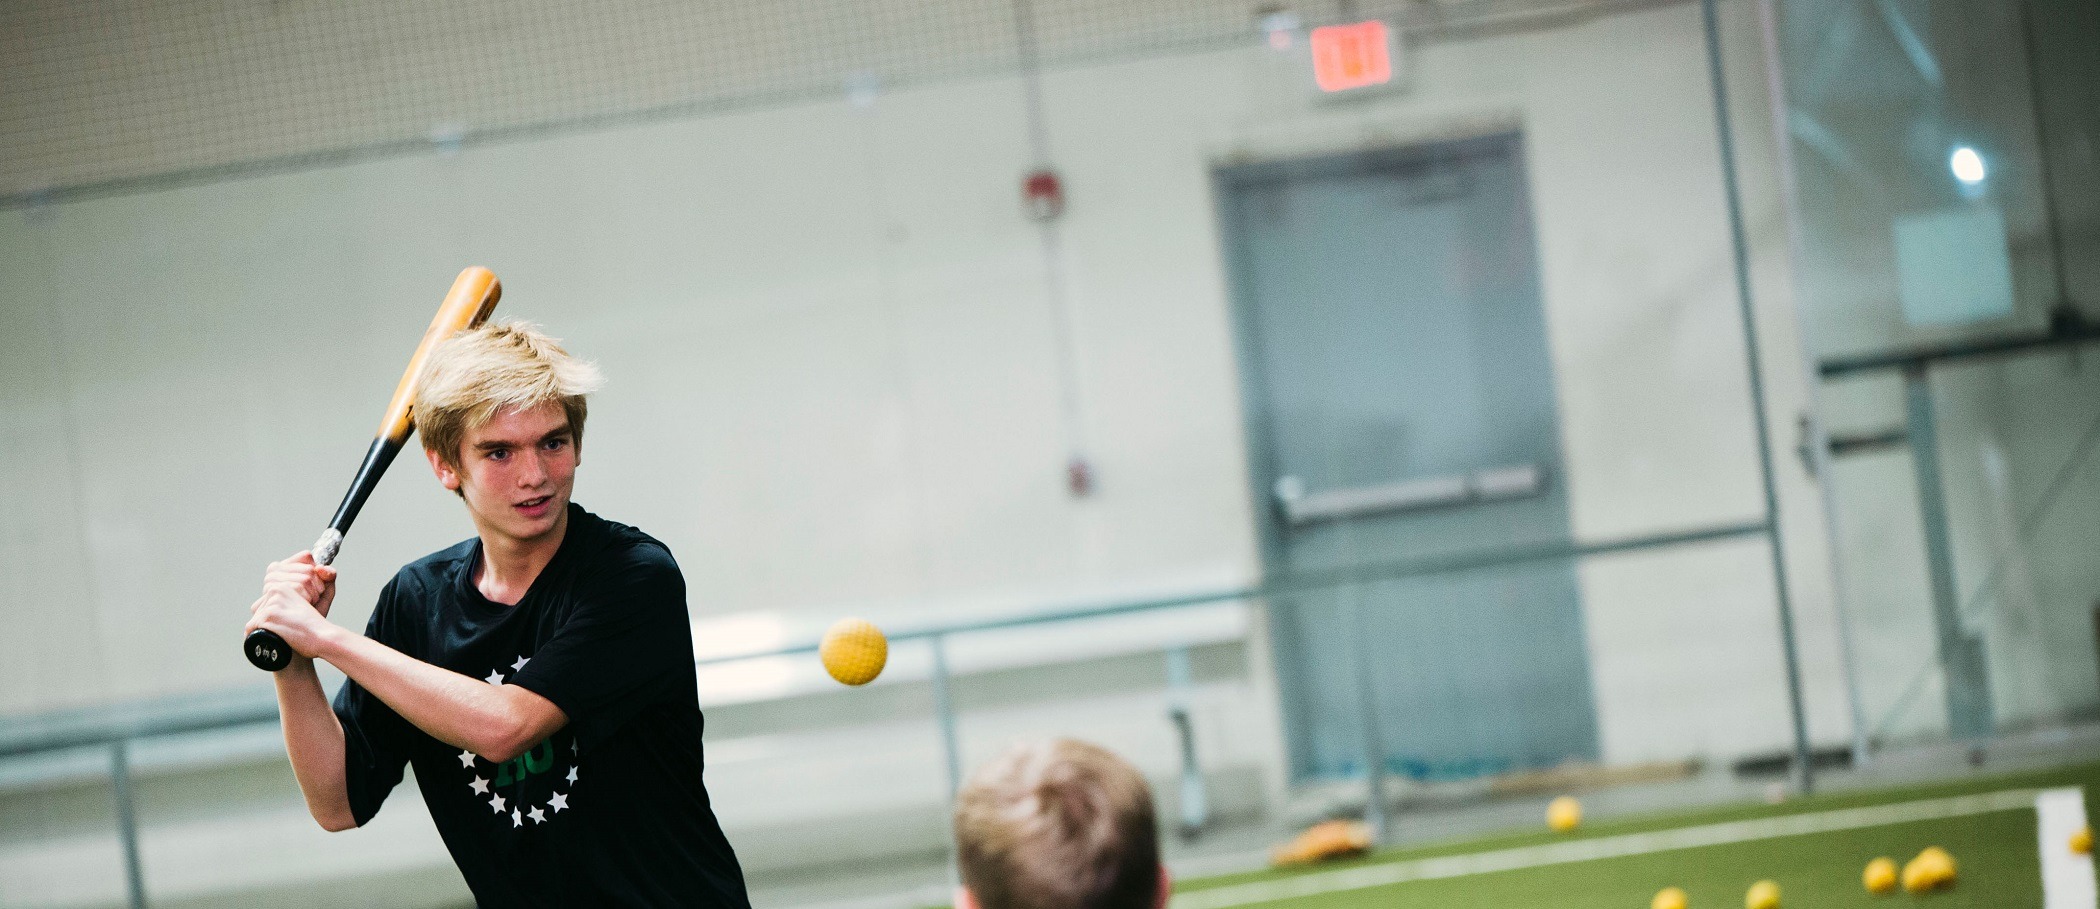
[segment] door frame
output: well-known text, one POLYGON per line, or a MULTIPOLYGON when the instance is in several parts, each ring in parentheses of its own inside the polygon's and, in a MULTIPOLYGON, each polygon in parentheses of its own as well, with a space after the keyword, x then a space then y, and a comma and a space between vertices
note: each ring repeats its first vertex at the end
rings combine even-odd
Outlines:
MULTIPOLYGON (((1528 210, 1535 201, 1528 197, 1534 184, 1525 133, 1516 117, 1490 113, 1433 122, 1414 122, 1397 135, 1368 127, 1297 136, 1271 147, 1269 154, 1251 154, 1243 148, 1229 155, 1211 156, 1208 173, 1214 221, 1218 228, 1239 379, 1250 514, 1255 524, 1258 563, 1255 567, 1264 587, 1276 580, 1269 575, 1270 566, 1281 563, 1284 549, 1274 496, 1268 487, 1278 463, 1259 336, 1246 241, 1229 210, 1236 181, 1227 174, 1265 166, 1317 168, 1328 162, 1383 155, 1403 156, 1426 147, 1508 137, 1512 142, 1527 198, 1521 200, 1528 210)), ((1301 776, 1295 756, 1307 728, 1282 674, 1294 671, 1277 658, 1278 647, 1295 637, 1266 598, 1260 602, 1265 652, 1283 739, 1278 743, 1281 775, 1286 787, 1316 781, 1301 776)), ((1531 245, 1539 271, 1545 266, 1533 219, 1531 245)), ((1559 413, 1558 371, 1548 368, 1553 377, 1556 421, 1559 413)), ((1551 482, 1565 482, 1564 470, 1557 470, 1551 482)), ((1600 722, 1593 748, 1602 749, 1600 722)), ((1570 546, 1574 545, 1572 524, 1568 529, 1570 546)))

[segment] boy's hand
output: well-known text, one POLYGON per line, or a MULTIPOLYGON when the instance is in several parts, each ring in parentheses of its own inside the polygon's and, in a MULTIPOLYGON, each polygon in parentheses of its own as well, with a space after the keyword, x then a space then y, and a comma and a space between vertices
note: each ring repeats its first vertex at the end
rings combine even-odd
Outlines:
POLYGON ((333 566, 315 566, 311 552, 303 551, 281 561, 272 563, 266 571, 262 595, 251 607, 251 617, 243 633, 264 627, 276 633, 301 657, 312 658, 327 635, 337 628, 325 619, 334 598, 337 573, 333 566))

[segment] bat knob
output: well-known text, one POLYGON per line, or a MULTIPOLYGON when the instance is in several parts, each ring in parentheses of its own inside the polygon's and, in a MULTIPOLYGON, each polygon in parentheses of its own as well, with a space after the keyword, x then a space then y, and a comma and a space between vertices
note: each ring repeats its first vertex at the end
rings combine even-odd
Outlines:
POLYGON ((294 651, 279 635, 266 629, 258 629, 246 635, 243 645, 243 651, 249 661, 258 668, 272 672, 280 671, 290 664, 294 651))

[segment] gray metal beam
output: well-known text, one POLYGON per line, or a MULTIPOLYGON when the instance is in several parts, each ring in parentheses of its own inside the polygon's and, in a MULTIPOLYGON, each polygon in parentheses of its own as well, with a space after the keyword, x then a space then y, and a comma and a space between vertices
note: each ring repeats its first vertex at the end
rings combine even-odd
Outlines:
POLYGON ((1703 0, 1701 7, 1725 202, 1727 207, 1738 318, 1743 335, 1744 361, 1748 381, 1750 412, 1763 499, 1790 716, 1794 742, 1794 779, 1797 790, 1804 794, 1814 791, 1814 770, 1811 761, 1789 577, 1780 526, 1777 487, 1763 381, 1763 371, 1750 277, 1748 230, 1741 199, 1726 76, 1722 56, 1717 0, 1703 0))
MULTIPOLYGON (((1490 569, 1536 562, 1642 551, 1765 535, 1771 530, 1765 521, 1745 521, 1583 543, 1546 542, 1387 561, 1352 567, 1304 572, 1254 585, 1236 586, 1176 596, 1091 607, 1067 608, 987 620, 891 630, 891 642, 1105 617, 1162 609, 1260 598, 1373 581, 1490 569)), ((247 687, 207 696, 120 704, 39 715, 0 717, 0 757, 106 744, 121 741, 277 721, 277 704, 269 687, 247 687)), ((763 657, 816 653, 819 643, 813 639, 782 647, 697 659, 696 665, 715 665, 763 657)))
POLYGON ((1851 58, 1862 28, 1863 17, 1856 2, 1841 3, 1836 24, 1820 32, 1809 59, 1803 67, 1806 76, 1800 81, 1800 93, 1794 100, 1797 108, 1814 108, 1824 99, 1831 84, 1837 79, 1839 68, 1851 58))
POLYGON ((1816 480, 1824 527, 1824 548, 1828 559, 1831 596, 1840 651, 1840 664, 1852 734, 1853 767, 1865 767, 1870 757, 1867 718, 1859 683, 1858 661, 1848 600, 1847 566, 1840 542, 1843 538, 1832 460, 1836 452, 1823 416, 1821 383, 1813 380, 1813 322, 1801 273, 1805 247, 1798 172, 1795 166, 1788 111, 1792 104, 1779 35, 1778 0, 1758 0, 1757 7, 1766 80, 1766 106, 1772 121, 1778 190, 1787 229, 1788 270, 1796 328, 1800 332, 1799 355, 1804 374, 1810 378, 1805 389, 1806 408, 1800 420, 1805 440, 1804 462, 1816 480))
POLYGON ((208 696, 123 703, 98 707, 0 719, 0 757, 109 744, 145 738, 219 729, 254 723, 275 723, 278 717, 276 700, 268 687, 249 687, 208 696))
MULTIPOLYGON (((945 798, 949 816, 953 816, 962 783, 961 759, 959 745, 958 720, 950 686, 952 678, 947 659, 944 635, 934 634, 927 639, 932 661, 932 690, 935 716, 942 745, 946 785, 945 798)), ((948 874, 951 887, 960 886, 959 865, 959 847, 950 824, 948 874)))
POLYGON ((2074 310, 2058 310, 2047 332, 1968 338, 1937 344, 1835 357, 1823 360, 1819 366, 1819 373, 1825 380, 1861 373, 1930 367, 1939 363, 2067 348, 2100 341, 2100 323, 2087 322, 2074 310))
POLYGON ((1932 610, 1938 637, 1938 650, 1943 672, 1950 732, 1959 739, 1989 738, 1994 728, 1991 698, 1982 639, 1968 632, 1961 620, 1952 546, 1937 443, 1934 402, 1927 370, 1920 364, 1904 372, 1907 412, 1931 587, 1932 610))
POLYGON ((142 873, 133 781, 130 767, 127 742, 119 741, 110 745, 111 774, 117 818, 117 828, 124 862, 128 906, 132 909, 145 909, 146 899, 142 873))
POLYGON ((1795 108, 1788 114, 1788 132, 1791 136, 1843 175, 1869 199, 1879 204, 1887 205, 1889 197, 1882 185, 1879 175, 1851 152, 1845 140, 1809 112, 1795 108))
POLYGON ((1931 51, 1907 17, 1891 0, 1874 0, 1875 9, 1902 51, 1922 80, 1935 89, 1944 87, 1944 76, 1931 51))

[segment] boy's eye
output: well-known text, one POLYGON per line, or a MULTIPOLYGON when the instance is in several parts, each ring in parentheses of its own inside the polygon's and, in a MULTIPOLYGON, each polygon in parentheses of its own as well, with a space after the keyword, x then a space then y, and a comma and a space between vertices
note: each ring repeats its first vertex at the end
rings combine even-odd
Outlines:
POLYGON ((554 451, 559 450, 567 445, 569 440, 565 438, 553 438, 543 441, 543 448, 550 451, 554 451))
POLYGON ((491 460, 500 461, 507 459, 509 452, 503 449, 494 449, 487 452, 486 457, 491 460))

